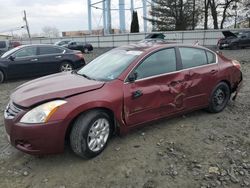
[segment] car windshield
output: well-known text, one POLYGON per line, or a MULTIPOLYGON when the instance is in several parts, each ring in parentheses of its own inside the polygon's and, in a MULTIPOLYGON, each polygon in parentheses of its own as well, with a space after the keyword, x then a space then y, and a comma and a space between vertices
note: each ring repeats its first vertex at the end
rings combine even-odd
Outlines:
POLYGON ((95 59, 78 71, 77 74, 81 75, 89 79, 91 79, 103 81, 107 81, 116 79, 142 52, 140 51, 136 51, 116 50, 112 50, 95 59))
POLYGON ((17 47, 12 49, 4 53, 1 57, 1 58, 5 58, 17 50, 21 48, 20 46, 17 47))

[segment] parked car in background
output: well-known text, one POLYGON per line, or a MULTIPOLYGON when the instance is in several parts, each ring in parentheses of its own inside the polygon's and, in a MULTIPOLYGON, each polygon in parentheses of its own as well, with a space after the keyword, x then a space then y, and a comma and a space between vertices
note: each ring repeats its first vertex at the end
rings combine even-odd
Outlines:
POLYGON ((20 46, 12 49, 3 54, 0 58, 0 83, 8 79, 25 77, 34 76, 39 76, 58 72, 63 71, 70 71, 81 67, 85 65, 85 60, 84 62, 83 54, 79 51, 75 51, 67 49, 62 47, 51 45, 23 45, 25 46, 20 46))
POLYGON ((217 45, 219 49, 226 49, 224 48, 234 49, 241 48, 250 47, 250 31, 244 31, 237 33, 233 33, 229 31, 222 31, 224 38, 220 39, 219 40, 217 45))
POLYGON ((60 46, 62 46, 72 50, 78 50, 84 53, 89 53, 87 52, 93 51, 93 46, 91 44, 80 42, 71 41, 66 44, 60 46))
POLYGON ((9 50, 10 49, 14 48, 21 45, 22 44, 18 41, 4 40, 0 40, 0 55, 9 50))
POLYGON ((9 50, 10 48, 10 44, 9 40, 0 40, 0 54, 1 54, 9 50))
POLYGON ((214 113, 221 112, 226 106, 232 93, 236 92, 235 98, 242 82, 242 75, 239 62, 231 60, 204 47, 187 45, 151 43, 138 43, 124 46, 114 49, 100 56, 79 70, 74 72, 61 73, 33 80, 18 87, 10 97, 10 101, 4 113, 4 122, 7 134, 11 144, 20 150, 30 154, 49 154, 63 152, 65 140, 69 138, 72 150, 79 156, 89 158, 97 156, 105 149, 109 139, 114 132, 123 134, 140 125, 157 119, 179 115, 195 110, 205 108, 214 113))
POLYGON ((72 41, 70 40, 64 40, 56 42, 53 44, 56 45, 61 46, 66 45, 72 41))

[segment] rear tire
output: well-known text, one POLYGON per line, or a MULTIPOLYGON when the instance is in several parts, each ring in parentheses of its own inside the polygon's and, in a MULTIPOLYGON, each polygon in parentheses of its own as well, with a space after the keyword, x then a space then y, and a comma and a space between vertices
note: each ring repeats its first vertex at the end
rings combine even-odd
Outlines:
POLYGON ((4 74, 0 69, 0 83, 3 83, 5 78, 4 74))
POLYGON ((220 82, 213 90, 211 95, 209 104, 208 111, 212 113, 217 113, 222 111, 226 106, 230 98, 231 94, 230 88, 229 88, 228 84, 224 82, 220 82))
POLYGON ((100 154, 105 148, 111 135, 112 126, 110 117, 103 111, 101 110, 95 110, 83 114, 78 117, 75 122, 71 131, 70 136, 70 141, 71 147, 75 154, 76 154, 81 157, 86 158, 92 158, 100 154))
POLYGON ((74 70, 73 69, 73 67, 71 63, 67 62, 63 62, 60 67, 60 72, 65 72, 74 70))
POLYGON ((88 48, 84 48, 83 51, 86 55, 87 52, 88 54, 89 52, 88 48))

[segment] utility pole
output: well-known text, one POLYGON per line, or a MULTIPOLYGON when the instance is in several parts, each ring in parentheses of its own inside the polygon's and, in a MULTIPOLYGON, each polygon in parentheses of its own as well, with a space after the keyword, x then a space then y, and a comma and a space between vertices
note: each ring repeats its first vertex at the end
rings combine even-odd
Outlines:
POLYGON ((28 34, 29 38, 31 38, 30 33, 29 27, 26 14, 26 12, 24 9, 24 15, 23 19, 25 22, 26 29, 28 34))

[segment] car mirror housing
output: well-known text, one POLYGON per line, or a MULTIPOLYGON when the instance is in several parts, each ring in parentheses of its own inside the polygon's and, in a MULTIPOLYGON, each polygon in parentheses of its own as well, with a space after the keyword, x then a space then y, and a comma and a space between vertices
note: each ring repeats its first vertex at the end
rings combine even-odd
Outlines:
POLYGON ((10 55, 8 59, 12 61, 16 60, 15 59, 15 57, 11 55, 11 57, 10 55))
POLYGON ((137 72, 132 72, 128 77, 128 81, 130 82, 134 82, 137 78, 138 75, 137 72))

